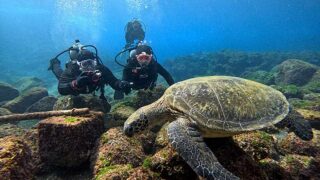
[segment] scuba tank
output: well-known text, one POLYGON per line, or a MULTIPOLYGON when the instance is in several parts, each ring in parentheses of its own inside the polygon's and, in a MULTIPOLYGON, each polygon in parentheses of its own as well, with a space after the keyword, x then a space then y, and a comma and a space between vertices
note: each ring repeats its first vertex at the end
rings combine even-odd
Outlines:
POLYGON ((82 51, 83 46, 80 42, 79 40, 75 40, 75 42, 72 46, 69 51, 69 56, 71 60, 76 60, 79 56, 81 49, 82 51))

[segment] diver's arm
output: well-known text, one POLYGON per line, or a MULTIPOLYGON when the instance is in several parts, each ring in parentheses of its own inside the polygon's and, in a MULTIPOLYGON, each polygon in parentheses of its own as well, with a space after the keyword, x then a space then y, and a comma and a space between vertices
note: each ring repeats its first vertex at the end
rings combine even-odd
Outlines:
POLYGON ((113 89, 118 90, 122 90, 121 83, 121 81, 117 79, 109 69, 105 66, 102 66, 98 69, 101 69, 102 74, 103 78, 107 84, 109 84, 113 89))
POLYGON ((165 69, 158 63, 157 64, 157 70, 160 75, 164 77, 169 86, 170 86, 175 83, 174 82, 174 81, 172 77, 169 72, 165 69))
POLYGON ((75 79, 65 70, 66 71, 63 71, 59 79, 58 90, 58 92, 62 95, 78 95, 79 93, 75 87, 73 83, 75 79))

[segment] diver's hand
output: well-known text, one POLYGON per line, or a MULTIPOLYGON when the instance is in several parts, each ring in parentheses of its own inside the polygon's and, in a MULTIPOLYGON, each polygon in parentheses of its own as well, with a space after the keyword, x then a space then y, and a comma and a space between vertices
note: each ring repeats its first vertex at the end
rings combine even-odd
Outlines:
POLYGON ((50 64, 49 65, 48 70, 53 70, 53 65, 58 64, 59 65, 62 63, 58 60, 60 59, 54 58, 50 60, 50 64))
POLYGON ((131 91, 131 89, 133 85, 134 84, 127 81, 120 81, 119 84, 119 88, 124 92, 127 94, 129 94, 131 91))

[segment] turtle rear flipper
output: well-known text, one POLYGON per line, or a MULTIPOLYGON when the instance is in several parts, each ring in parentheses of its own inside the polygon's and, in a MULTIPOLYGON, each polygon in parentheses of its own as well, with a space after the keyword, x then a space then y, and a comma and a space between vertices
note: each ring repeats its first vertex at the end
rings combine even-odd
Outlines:
POLYGON ((313 137, 312 127, 311 127, 310 123, 306 120, 304 118, 300 113, 294 110, 291 110, 286 118, 276 124, 276 127, 282 128, 284 127, 288 127, 290 131, 293 131, 297 136, 303 140, 311 140, 313 137))
POLYGON ((219 163, 217 159, 213 153, 204 142, 202 137, 196 126, 184 118, 180 118, 175 121, 169 124, 168 129, 168 134, 169 140, 173 147, 179 154, 197 174, 206 178, 207 179, 240 179, 227 170, 219 163))

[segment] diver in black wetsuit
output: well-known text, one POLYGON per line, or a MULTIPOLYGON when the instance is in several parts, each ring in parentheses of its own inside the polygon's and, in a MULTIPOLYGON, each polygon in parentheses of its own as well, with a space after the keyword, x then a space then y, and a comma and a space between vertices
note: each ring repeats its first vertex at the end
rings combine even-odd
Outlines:
MULTIPOLYGON (((156 85, 157 78, 159 74, 165 78, 166 82, 170 85, 174 84, 174 80, 167 70, 166 70, 155 60, 153 52, 151 46, 143 45, 139 44, 136 49, 130 52, 130 57, 127 61, 127 65, 124 67, 122 80, 132 83, 131 88, 135 90, 142 89, 153 89, 156 85)), ((127 94, 132 90, 128 88, 123 91, 115 91, 114 99, 122 99, 124 96, 123 92, 127 94)))
POLYGON ((140 42, 144 40, 145 36, 145 32, 140 21, 136 19, 131 20, 133 21, 128 22, 125 28, 125 37, 126 43, 125 48, 127 48, 133 45, 134 41, 137 40, 140 42))
POLYGON ((50 60, 50 67, 47 69, 52 71, 59 81, 58 90, 61 95, 71 95, 88 94, 100 89, 101 93, 100 99, 105 99, 104 92, 104 86, 108 84, 115 90, 122 90, 126 91, 130 90, 130 85, 127 81, 119 81, 107 67, 103 65, 100 59, 97 54, 97 49, 95 54, 84 47, 92 47, 96 49, 94 46, 90 45, 85 46, 81 45, 77 39, 76 43, 70 48, 64 51, 58 55, 54 58, 50 60), (66 65, 66 69, 62 70, 58 58, 62 53, 69 51, 70 61, 66 65))

